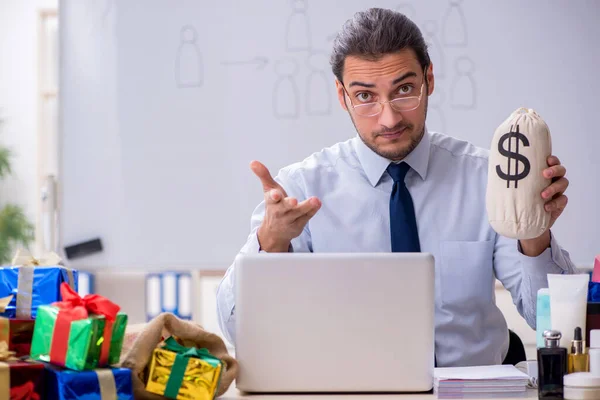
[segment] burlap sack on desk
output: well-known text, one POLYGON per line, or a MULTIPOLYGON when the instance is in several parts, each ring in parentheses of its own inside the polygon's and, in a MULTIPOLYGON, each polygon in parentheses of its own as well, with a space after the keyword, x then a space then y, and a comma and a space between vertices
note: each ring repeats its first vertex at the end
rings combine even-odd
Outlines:
POLYGON ((186 347, 196 346, 195 347, 208 349, 211 354, 223 361, 224 368, 216 397, 220 396, 226 392, 233 381, 237 378, 238 368, 238 363, 229 353, 223 340, 217 335, 206 331, 198 324, 181 319, 170 313, 162 313, 147 323, 137 336, 122 360, 121 367, 132 369, 133 389, 136 400, 164 400, 165 397, 145 391, 144 376, 146 368, 151 360, 153 351, 159 344, 165 336, 173 335, 182 340, 186 347))

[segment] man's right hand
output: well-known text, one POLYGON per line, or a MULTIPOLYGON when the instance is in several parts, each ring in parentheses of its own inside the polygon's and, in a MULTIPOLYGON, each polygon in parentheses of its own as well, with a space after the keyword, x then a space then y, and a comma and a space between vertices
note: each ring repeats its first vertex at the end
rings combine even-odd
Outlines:
POLYGON ((288 196, 284 189, 274 180, 266 167, 261 163, 257 161, 253 161, 250 165, 253 172, 260 178, 263 188, 265 200, 265 214, 261 225, 258 230, 258 239, 261 249, 270 252, 287 252, 292 239, 299 236, 307 223, 316 213, 321 208, 321 203, 318 198, 312 197, 298 203, 297 199, 288 196))

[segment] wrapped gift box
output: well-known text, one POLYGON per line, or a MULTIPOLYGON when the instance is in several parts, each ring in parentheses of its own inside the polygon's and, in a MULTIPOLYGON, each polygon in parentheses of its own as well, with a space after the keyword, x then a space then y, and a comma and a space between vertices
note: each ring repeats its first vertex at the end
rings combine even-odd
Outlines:
POLYGON ((80 371, 93 369, 119 363, 127 321, 127 315, 119 311, 120 307, 99 295, 88 295, 82 298, 65 283, 60 289, 64 300, 49 306, 41 306, 38 310, 38 315, 35 322, 31 352, 31 359, 47 362, 58 366, 80 371))
POLYGON ((52 253, 45 258, 37 259, 23 252, 18 252, 12 262, 12 266, 0 267, 0 297, 13 296, 11 301, 0 315, 8 318, 35 319, 37 314, 37 310, 39 306, 53 303, 61 300, 60 293, 60 285, 66 281, 76 292, 77 286, 78 274, 76 270, 72 270, 59 265, 60 258, 52 253))
POLYGON ((79 399, 94 400, 112 399, 121 400, 134 400, 132 385, 132 381, 131 370, 123 368, 112 368, 98 369, 90 371, 75 371, 47 364, 46 365, 46 398, 54 400, 75 400, 79 399))
POLYGON ((45 375, 43 363, 19 361, 0 361, 0 399, 20 400, 23 399, 38 399, 36 400, 46 399, 45 395, 45 375))
POLYGON ((172 399, 184 399, 207 400, 213 399, 218 389, 223 367, 221 361, 209 353, 207 349, 188 348, 180 345, 172 335, 164 342, 164 347, 154 349, 146 385, 146 391, 172 399))
POLYGON ((24 356, 28 356, 30 352, 35 321, 30 319, 7 319, 0 317, 0 341, 5 341, 8 345, 8 349, 15 352, 15 356, 19 357, 24 356))
MULTIPOLYGON (((4 342, 8 344, 8 350, 15 352, 15 356, 19 357, 29 355, 30 351, 35 320, 31 319, 21 319, 0 317, 0 342, 4 342)), ((13 296, 7 296, 7 297, 0 299, 0 313, 4 311, 7 306, 12 300, 13 296)))

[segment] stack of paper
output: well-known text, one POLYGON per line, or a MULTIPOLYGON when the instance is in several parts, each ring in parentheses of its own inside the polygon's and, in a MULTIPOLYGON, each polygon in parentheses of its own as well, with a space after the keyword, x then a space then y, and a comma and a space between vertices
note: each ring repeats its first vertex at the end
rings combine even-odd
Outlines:
POLYGON ((455 368, 435 368, 434 377, 434 391, 440 399, 455 399, 509 397, 521 397, 525 395, 529 380, 529 376, 511 365, 500 365, 496 366, 461 367, 455 368))

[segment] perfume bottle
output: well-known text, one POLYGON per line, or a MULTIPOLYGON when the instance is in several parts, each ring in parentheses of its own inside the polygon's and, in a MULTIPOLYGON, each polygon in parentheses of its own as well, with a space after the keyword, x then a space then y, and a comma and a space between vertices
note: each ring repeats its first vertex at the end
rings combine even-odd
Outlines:
POLYGON ((570 354, 568 356, 568 373, 583 372, 588 372, 589 359, 589 355, 585 352, 586 348, 584 341, 582 339, 582 331, 580 327, 576 327, 574 334, 574 340, 572 341, 570 354))
POLYGON ((537 354, 538 364, 538 399, 562 399, 564 389, 563 378, 567 371, 567 349, 560 346, 561 332, 554 330, 548 330, 543 333, 545 347, 538 348, 537 354))

